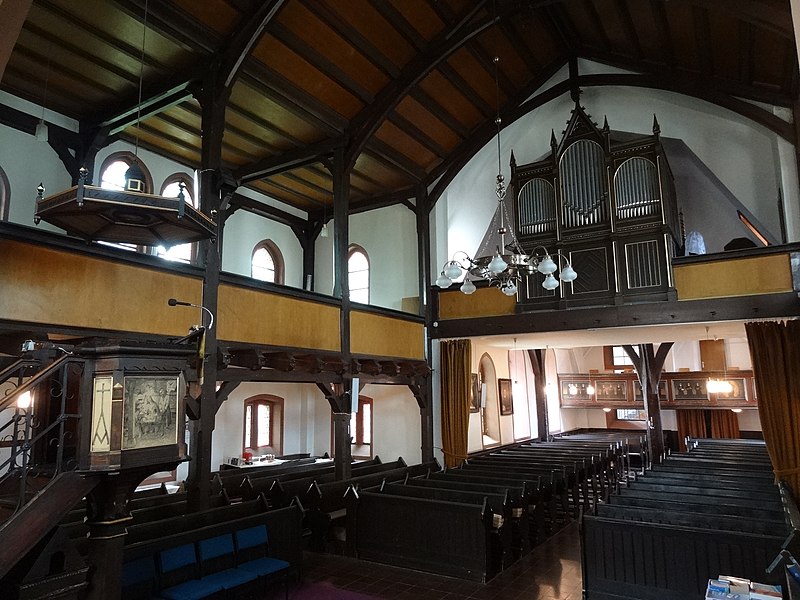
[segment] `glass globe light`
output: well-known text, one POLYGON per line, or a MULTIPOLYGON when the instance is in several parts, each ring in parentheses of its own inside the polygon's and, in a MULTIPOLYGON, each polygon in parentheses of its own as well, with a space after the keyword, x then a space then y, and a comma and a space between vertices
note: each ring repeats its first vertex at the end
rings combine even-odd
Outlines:
POLYGON ((442 273, 447 277, 452 280, 458 279, 462 275, 462 270, 459 265, 456 261, 449 261, 446 265, 442 273))
POLYGON ((513 280, 509 280, 509 281, 503 284, 500 289, 501 289, 502 293, 508 296, 514 296, 517 292, 517 286, 513 280))
POLYGON ((571 282, 577 279, 577 274, 569 263, 565 268, 561 270, 559 277, 562 281, 567 282, 571 282))
POLYGON ((543 260, 538 265, 537 269, 540 273, 548 275, 553 273, 557 270, 557 266, 548 253, 543 260))
POLYGON ((504 260, 498 250, 490 262, 487 267, 489 271, 492 275, 496 275, 503 272, 508 268, 508 264, 504 260))
POLYGON ((465 295, 469 295, 475 292, 477 288, 474 284, 471 279, 467 278, 466 277, 460 289, 465 295))
POLYGON ((542 283, 542 287, 548 290, 552 290, 556 289, 559 285, 558 280, 554 277, 552 273, 549 273, 542 283))
POLYGON ((442 272, 436 281, 436 285, 442 289, 448 288, 452 284, 452 280, 445 275, 443 270, 442 272))

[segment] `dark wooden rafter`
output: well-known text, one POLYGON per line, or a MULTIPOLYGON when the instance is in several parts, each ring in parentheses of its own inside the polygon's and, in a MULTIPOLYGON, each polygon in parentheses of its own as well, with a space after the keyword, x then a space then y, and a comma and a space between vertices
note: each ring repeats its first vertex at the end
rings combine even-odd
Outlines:
POLYGON ((425 169, 419 166, 406 156, 386 143, 373 137, 367 144, 363 150, 393 169, 401 171, 415 181, 421 181, 426 175, 425 169))
MULTIPOLYGON (((383 121, 418 82, 456 51, 487 29, 503 18, 508 18, 520 10, 522 6, 514 5, 495 15, 467 23, 460 21, 451 29, 443 31, 427 44, 426 49, 415 56, 403 69, 402 74, 383 89, 376 97, 375 101, 352 120, 348 130, 350 139, 346 158, 348 164, 352 164, 383 121)), ((543 0, 534 4, 549 4, 550 0, 543 0)))
POLYGON ((520 53, 529 69, 533 71, 540 70, 543 68, 541 61, 531 49, 517 30, 514 23, 505 20, 500 23, 500 28, 509 40, 514 48, 520 53))
POLYGON ((184 74, 176 81, 161 82, 157 85, 143 93, 142 103, 138 102, 138 95, 122 104, 105 112, 104 115, 95 120, 96 125, 107 129, 111 135, 121 132, 138 121, 147 119, 185 101, 193 96, 196 92, 194 86, 200 76, 199 72, 194 76, 186 79, 184 74))
POLYGON ((355 202, 351 201, 349 214, 356 214, 400 204, 412 211, 415 211, 415 207, 409 199, 414 197, 415 188, 407 188, 379 196, 375 196, 355 202))
POLYGON ((539 12, 549 25, 548 29, 552 31, 555 38, 561 46, 563 53, 567 56, 575 55, 577 51, 577 45, 579 38, 571 29, 564 13, 560 6, 545 6, 539 12))
POLYGON ((583 6, 588 15, 591 22, 595 25, 602 49, 605 51, 610 51, 611 45, 605 26, 603 24, 603 20, 598 12, 593 0, 582 0, 583 6))
POLYGON ((242 209, 251 213, 287 226, 293 229, 298 228, 303 228, 307 226, 307 221, 297 216, 291 214, 238 193, 234 193, 231 199, 230 204, 232 209, 242 209))
POLYGON ((740 21, 738 29, 739 41, 738 47, 739 49, 739 57, 738 61, 739 67, 739 77, 741 82, 746 85, 752 85, 753 81, 753 25, 744 21, 740 21))
POLYGON ((675 64, 675 50, 665 6, 663 0, 650 0, 650 5, 653 13, 656 30, 659 37, 659 45, 661 49, 662 59, 668 68, 674 68, 675 64))
POLYGON ((211 54, 215 51, 219 36, 214 32, 197 21, 175 4, 164 2, 149 2, 145 0, 113 0, 122 11, 136 18, 140 21, 144 20, 146 8, 148 27, 179 45, 185 50, 190 52, 211 54))
POLYGON ((410 137, 423 146, 441 158, 444 158, 449 152, 415 124, 399 114, 395 113, 390 116, 388 120, 410 137))
POLYGON ((692 7, 692 15, 694 27, 694 40, 696 47, 696 53, 698 60, 698 65, 701 75, 708 77, 714 76, 713 54, 713 50, 711 42, 711 31, 709 15, 707 9, 699 6, 692 7))
POLYGON ((626 0, 615 0, 615 4, 618 16, 625 32, 628 44, 632 51, 635 59, 642 59, 643 52, 636 26, 634 23, 626 0))
POLYGON ((275 156, 271 156, 240 168, 236 172, 236 177, 244 183, 267 177, 292 169, 330 159, 334 149, 343 143, 338 139, 328 139, 321 142, 294 149, 275 156))
POLYGON ((779 35, 788 40, 794 40, 794 32, 791 20, 786 18, 786 12, 782 8, 781 3, 770 0, 756 0, 729 2, 722 4, 717 0, 689 0, 693 6, 707 9, 718 10, 724 7, 725 13, 779 35))
POLYGON ((24 46, 20 46, 15 49, 15 55, 23 56, 29 61, 36 64, 37 68, 44 72, 48 69, 57 69, 60 74, 68 77, 82 87, 87 95, 102 95, 107 97, 112 96, 116 93, 115 89, 90 77, 78 70, 61 65, 57 65, 52 59, 47 52, 54 52, 53 48, 41 48, 31 49, 24 46))
POLYGON ((277 23, 270 27, 270 35, 274 36, 277 40, 300 56, 326 77, 330 79, 337 85, 355 97, 359 99, 362 104, 369 104, 373 99, 372 93, 359 82, 354 79, 334 62, 315 49, 308 45, 292 32, 277 23))

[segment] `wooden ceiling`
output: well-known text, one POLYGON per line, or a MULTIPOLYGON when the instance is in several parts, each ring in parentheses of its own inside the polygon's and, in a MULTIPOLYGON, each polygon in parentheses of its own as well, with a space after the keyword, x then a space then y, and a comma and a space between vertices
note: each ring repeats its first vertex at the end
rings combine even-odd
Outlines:
MULTIPOLYGON (((332 202, 332 174, 318 158, 341 146, 352 165, 351 203, 364 207, 412 197, 416 188, 456 169, 491 137, 498 104, 508 116, 571 59, 584 58, 643 74, 641 84, 688 93, 721 103, 751 100, 792 107, 798 96, 798 67, 789 0, 271 0, 34 0, 2 77, 0 89, 77 119, 85 132, 104 125, 111 135, 128 139, 195 168, 201 163, 201 107, 193 94, 236 33, 264 16, 264 4, 276 9, 247 53, 227 103, 222 159, 237 179, 295 207, 314 213, 332 202), (496 87, 494 56, 500 57, 496 87)), ((587 77, 580 85, 601 85, 613 80, 587 77)))

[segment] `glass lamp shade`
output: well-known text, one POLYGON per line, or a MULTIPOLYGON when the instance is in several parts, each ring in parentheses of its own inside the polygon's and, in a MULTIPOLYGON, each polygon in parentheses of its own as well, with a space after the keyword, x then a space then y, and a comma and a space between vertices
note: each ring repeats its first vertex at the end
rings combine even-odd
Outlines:
POLYGON ((549 273, 542 283, 542 287, 548 290, 552 290, 556 289, 559 285, 558 280, 554 277, 552 273, 549 273))
POLYGON ((487 267, 491 274, 496 275, 503 272, 508 268, 508 264, 504 260, 500 254, 496 252, 493 258, 490 262, 487 267))
POLYGON ((513 280, 510 280, 501 285, 501 289, 502 293, 508 296, 514 296, 517 292, 517 286, 513 280))
POLYGON ((463 283, 460 289, 462 293, 466 295, 470 295, 476 291, 476 287, 472 281, 468 278, 466 278, 463 283))
POLYGON ((437 279, 436 284, 438 287, 443 289, 447 288, 452 284, 452 280, 445 275, 443 271, 437 279))
POLYGON ((443 274, 450 279, 454 280, 460 277, 462 273, 462 270, 456 261, 451 261, 446 264, 443 271, 443 274))
POLYGON ((549 253, 539 264, 537 268, 538 271, 543 274, 549 275, 553 273, 557 270, 557 265, 552 259, 549 253))
POLYGON ((559 276, 562 281, 567 282, 571 282, 577 279, 577 274, 570 264, 566 264, 568 265, 563 269, 561 271, 559 276))

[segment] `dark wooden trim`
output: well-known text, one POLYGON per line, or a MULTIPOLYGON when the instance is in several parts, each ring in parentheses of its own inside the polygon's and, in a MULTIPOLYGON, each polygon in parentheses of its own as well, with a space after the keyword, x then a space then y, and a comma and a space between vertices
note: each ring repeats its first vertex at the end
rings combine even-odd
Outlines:
POLYGON ((303 228, 307 226, 307 221, 301 218, 262 202, 240 194, 234 193, 231 199, 231 206, 234 210, 240 208, 246 211, 290 227, 298 227, 303 228))
POLYGON ((124 12, 136 18, 140 22, 144 20, 145 6, 147 6, 147 18, 148 28, 153 30, 166 37, 186 50, 194 53, 211 54, 217 49, 219 41, 219 35, 213 30, 205 26, 198 20, 194 19, 176 5, 162 2, 147 3, 146 0, 114 0, 115 4, 124 12))
POLYGON ((582 308, 531 312, 505 316, 468 319, 446 320, 435 322, 429 333, 431 337, 439 339, 534 332, 577 330, 581 329, 687 323, 800 316, 800 303, 795 292, 787 293, 702 300, 693 300, 582 308))
POLYGON ((270 156, 248 165, 243 166, 236 170, 235 175, 243 184, 251 181, 268 177, 292 169, 320 162, 324 159, 330 159, 335 148, 343 144, 340 139, 331 138, 318 143, 292 149, 275 156, 270 156))
POLYGON ((673 266, 681 266, 679 265, 713 262, 770 255, 796 252, 800 252, 800 242, 793 242, 793 243, 728 251, 702 255, 692 255, 680 257, 673 257, 672 262, 673 266))
POLYGON ((187 78, 185 72, 179 77, 166 82, 160 82, 144 92, 141 105, 138 101, 138 97, 128 98, 118 106, 107 111, 96 120, 97 126, 108 128, 108 135, 113 135, 122 131, 134 124, 139 120, 143 120, 160 113, 191 98, 193 94, 193 85, 199 77, 199 72, 187 78))

